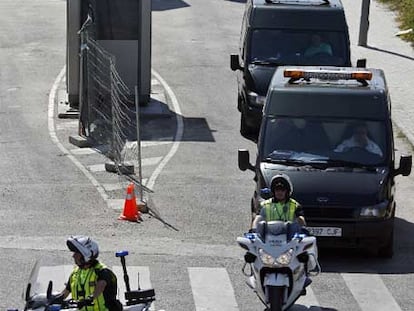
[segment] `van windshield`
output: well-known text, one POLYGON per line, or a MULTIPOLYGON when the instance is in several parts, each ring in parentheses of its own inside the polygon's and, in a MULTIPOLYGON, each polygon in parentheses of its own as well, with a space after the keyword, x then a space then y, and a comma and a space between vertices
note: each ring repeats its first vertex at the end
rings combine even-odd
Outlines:
POLYGON ((271 117, 266 118, 261 138, 261 149, 262 159, 272 162, 295 161, 305 163, 325 163, 337 166, 380 166, 385 162, 388 150, 386 137, 387 129, 384 121, 374 120, 328 118, 302 117, 271 117))
POLYGON ((349 61, 348 46, 346 37, 343 32, 335 31, 286 30, 268 29, 257 29, 252 31, 251 36, 249 54, 249 63, 269 63, 279 65, 321 65, 344 66, 348 65, 349 61))

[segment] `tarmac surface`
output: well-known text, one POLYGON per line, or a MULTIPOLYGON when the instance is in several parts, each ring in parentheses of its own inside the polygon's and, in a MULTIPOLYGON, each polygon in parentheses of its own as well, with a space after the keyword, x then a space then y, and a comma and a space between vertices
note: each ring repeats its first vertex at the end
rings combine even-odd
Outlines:
MULTIPOLYGON (((411 102, 414 97, 414 90, 412 86, 414 79, 414 47, 395 34, 400 31, 396 20, 397 16, 384 5, 372 0, 370 6, 368 39, 366 46, 358 46, 361 9, 361 1, 349 0, 342 0, 345 10, 350 33, 352 63, 356 65, 356 60, 360 58, 367 58, 367 68, 378 68, 384 70, 388 85, 392 102, 392 117, 394 125, 394 131, 400 138, 405 137, 407 141, 403 150, 396 150, 400 153, 412 153, 414 144, 414 107, 411 102)), ((142 140, 157 140, 166 143, 174 141, 176 119, 174 110, 173 99, 169 97, 168 86, 156 72, 152 70, 150 102, 144 106, 140 106, 141 117, 144 121, 140 126, 156 137, 149 137, 141 136, 142 140), (156 133, 158 128, 162 129, 163 133, 156 133), (159 119, 163 119, 161 125, 159 119)), ((124 193, 119 187, 105 187, 119 182, 113 178, 106 175, 102 178, 96 177, 109 195, 103 193, 103 197, 110 207, 117 210, 123 205, 124 193)), ((56 100, 58 119, 78 119, 78 114, 72 111, 66 101, 66 85, 63 80, 58 84, 56 100)), ((72 130, 60 133, 61 141, 66 134, 72 146, 67 145, 67 149, 76 156, 82 152, 72 148, 81 147, 90 147, 78 134, 76 125, 72 124, 72 130)), ((86 162, 86 166, 95 176, 103 170, 105 159, 102 154, 99 158, 96 153, 86 162), (94 161, 101 164, 90 165, 94 161)), ((158 161, 166 154, 167 150, 163 150, 163 155, 151 155, 152 159, 158 161)), ((149 186, 144 182, 153 179, 150 172, 143 177, 143 184, 149 186)), ((61 126, 57 120, 57 127, 61 126)))
MULTIPOLYGON (((392 104, 392 118, 394 123, 409 141, 414 145, 414 106, 412 102, 414 95, 414 47, 408 42, 396 35, 401 29, 398 28, 397 15, 384 5, 372 0, 370 5, 368 38, 366 46, 358 46, 361 14, 361 1, 349 0, 342 0, 344 6, 350 33, 351 49, 353 64, 360 58, 367 58, 367 67, 383 69, 385 73, 391 96, 392 104)), ((139 110, 143 117, 165 117, 170 115, 171 103, 157 76, 152 74, 150 102, 139 110)), ((70 111, 61 94, 58 98, 58 112, 60 116, 76 118, 78 116, 70 111)), ((65 89, 58 91, 63 94, 65 89)))

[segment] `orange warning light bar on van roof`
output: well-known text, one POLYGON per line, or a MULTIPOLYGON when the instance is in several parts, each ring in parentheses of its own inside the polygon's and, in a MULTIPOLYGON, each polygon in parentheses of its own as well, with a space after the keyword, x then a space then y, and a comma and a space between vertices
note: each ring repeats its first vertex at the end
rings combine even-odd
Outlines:
POLYGON ((284 77, 295 79, 309 79, 314 78, 324 80, 372 80, 372 72, 368 71, 358 70, 354 71, 328 70, 304 70, 299 68, 297 69, 284 69, 284 77))

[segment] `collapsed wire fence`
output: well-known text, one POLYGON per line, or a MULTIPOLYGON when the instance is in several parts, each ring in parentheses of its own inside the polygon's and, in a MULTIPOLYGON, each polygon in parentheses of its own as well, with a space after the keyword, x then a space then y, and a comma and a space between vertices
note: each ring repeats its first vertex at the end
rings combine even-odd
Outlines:
POLYGON ((80 31, 81 37, 81 62, 79 134, 87 138, 93 145, 97 149, 113 162, 108 170, 118 174, 121 188, 125 188, 127 183, 133 182, 137 186, 139 198, 143 201, 144 192, 153 192, 144 186, 142 181, 139 124, 138 96, 132 92, 122 80, 116 68, 116 58, 106 51, 93 37, 93 33, 86 27, 80 31))

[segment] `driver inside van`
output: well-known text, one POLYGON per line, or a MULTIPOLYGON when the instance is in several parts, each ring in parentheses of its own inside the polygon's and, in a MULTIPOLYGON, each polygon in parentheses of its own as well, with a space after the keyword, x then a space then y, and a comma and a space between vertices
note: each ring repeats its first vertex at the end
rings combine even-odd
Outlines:
POLYGON ((322 41, 322 39, 321 35, 317 34, 313 34, 311 37, 311 42, 310 44, 305 51, 304 54, 305 57, 311 57, 315 56, 319 54, 323 54, 332 56, 333 54, 331 45, 322 41))
POLYGON ((382 157, 383 154, 382 151, 378 145, 368 137, 368 129, 366 124, 361 122, 354 125, 353 130, 353 134, 350 138, 346 139, 334 149, 335 152, 345 152, 353 148, 362 148, 367 151, 382 157))

